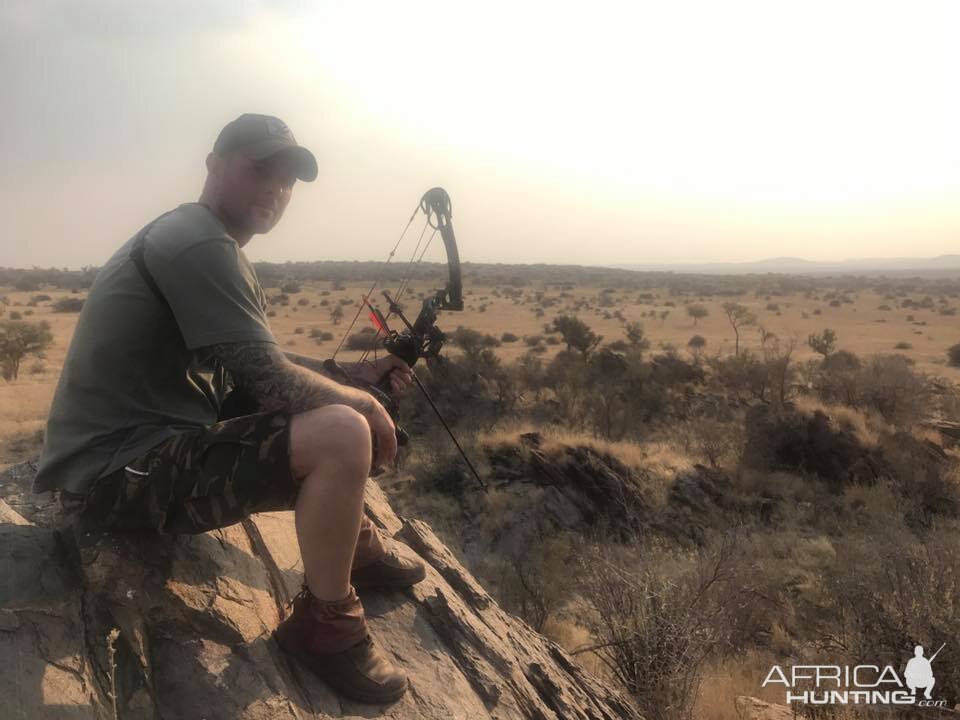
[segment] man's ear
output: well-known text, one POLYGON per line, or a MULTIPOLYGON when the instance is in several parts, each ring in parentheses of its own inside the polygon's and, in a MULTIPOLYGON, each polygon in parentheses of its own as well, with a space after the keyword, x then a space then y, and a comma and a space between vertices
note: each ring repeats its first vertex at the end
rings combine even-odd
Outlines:
POLYGON ((219 175, 221 172, 223 158, 211 151, 207 156, 205 162, 208 172, 213 175, 219 175))

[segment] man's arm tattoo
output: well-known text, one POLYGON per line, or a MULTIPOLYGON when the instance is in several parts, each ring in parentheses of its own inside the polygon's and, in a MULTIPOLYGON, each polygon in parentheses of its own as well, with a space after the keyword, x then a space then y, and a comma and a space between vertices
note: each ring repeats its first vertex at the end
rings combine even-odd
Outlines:
POLYGON ((238 385, 251 394, 264 411, 280 410, 295 413, 330 404, 346 404, 366 414, 369 403, 376 402, 372 397, 361 391, 341 385, 325 376, 302 369, 290 361, 274 343, 262 342, 239 342, 212 345, 204 349, 219 359, 238 385))
POLYGON ((289 361, 296 365, 300 366, 329 377, 322 364, 322 360, 309 356, 288 351, 284 351, 283 354, 289 361))
MULTIPOLYGON (((323 361, 317 358, 288 351, 282 352, 286 358, 296 365, 300 366, 329 377, 330 376, 323 366, 323 361)), ((357 363, 353 362, 341 361, 337 363, 349 373, 353 373, 356 367, 357 363)))

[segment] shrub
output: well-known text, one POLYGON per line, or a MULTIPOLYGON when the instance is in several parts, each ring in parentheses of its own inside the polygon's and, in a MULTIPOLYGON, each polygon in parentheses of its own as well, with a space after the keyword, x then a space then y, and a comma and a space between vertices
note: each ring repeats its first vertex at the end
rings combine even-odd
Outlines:
POLYGON ((500 341, 492 335, 481 333, 473 329, 459 326, 456 330, 448 334, 449 340, 460 348, 468 355, 473 355, 478 353, 481 349, 486 348, 496 347, 500 345, 500 341))
POLYGON ((53 302, 53 308, 54 312, 78 312, 82 309, 84 302, 83 298, 62 297, 53 302))
POLYGON ((376 334, 372 327, 364 327, 358 332, 351 334, 346 340, 345 345, 348 350, 355 350, 362 351, 373 350, 383 345, 383 337, 376 334))
POLYGON ((895 344, 894 348, 900 350, 907 350, 912 349, 913 345, 909 342, 901 341, 895 344))
POLYGON ((2 320, 0 324, 0 369, 5 380, 13 380, 17 379, 21 361, 28 355, 35 355, 42 359, 44 351, 54 342, 49 323, 45 321, 36 323, 14 320, 2 320))
POLYGON ((16 280, 14 284, 14 289, 21 291, 35 291, 39 289, 39 283, 28 277, 21 277, 16 280))
POLYGON ((819 335, 815 334, 811 334, 808 338, 808 345, 816 352, 823 355, 825 359, 835 350, 837 335, 832 329, 826 327, 819 335))
POLYGON ((665 550, 653 544, 640 550, 646 562, 639 565, 607 547, 582 552, 577 559, 580 594, 589 609, 583 621, 596 642, 576 652, 592 649, 628 692, 640 701, 649 720, 693 717, 693 709, 708 659, 720 648, 732 643, 737 607, 741 607, 753 590, 737 583, 743 576, 738 543, 732 534, 692 553, 665 550))
POLYGON ((960 343, 959 343, 952 346, 947 350, 948 364, 955 367, 960 367, 960 343))
POLYGON ((861 403, 878 411, 887 421, 898 425, 907 426, 917 422, 926 413, 930 391, 929 385, 924 377, 911 370, 909 358, 898 354, 883 354, 872 357, 862 369, 858 381, 858 395, 861 403))
POLYGON ((604 337, 595 334, 586 323, 575 316, 561 315, 554 319, 552 327, 553 331, 561 334, 568 351, 575 349, 586 359, 591 351, 597 347, 604 337))

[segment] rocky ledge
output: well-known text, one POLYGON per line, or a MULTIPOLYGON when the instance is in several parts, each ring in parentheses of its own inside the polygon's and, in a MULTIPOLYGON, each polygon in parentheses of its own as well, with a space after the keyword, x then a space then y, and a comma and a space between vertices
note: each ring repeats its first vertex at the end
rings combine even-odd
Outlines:
POLYGON ((611 686, 582 670, 563 649, 502 609, 423 521, 398 518, 374 480, 367 483, 366 512, 383 533, 427 562, 427 579, 403 591, 365 592, 361 595, 375 639, 410 675, 410 689, 400 701, 386 706, 365 705, 337 697, 325 683, 279 649, 270 634, 290 610, 288 603, 301 587, 302 572, 292 512, 260 513, 232 526, 198 535, 117 534, 75 537, 56 528, 56 508, 49 493, 31 494, 35 465, 27 461, 0 473, 0 691, 3 718, 253 720, 272 718, 377 717, 432 719, 532 718, 550 720, 641 718, 636 709, 611 686))

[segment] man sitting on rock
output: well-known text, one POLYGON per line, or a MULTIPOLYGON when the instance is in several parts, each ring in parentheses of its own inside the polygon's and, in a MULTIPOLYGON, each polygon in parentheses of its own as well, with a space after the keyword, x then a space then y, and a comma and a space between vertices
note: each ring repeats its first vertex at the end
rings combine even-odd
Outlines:
MULTIPOLYGON (((292 509, 305 572, 303 588, 275 635, 282 649, 298 657, 343 694, 366 702, 390 702, 406 692, 407 678, 372 641, 356 589, 377 586, 406 587, 425 577, 424 565, 388 549, 363 510, 364 485, 372 467, 392 464, 397 449, 394 422, 372 395, 328 378, 317 359, 282 352, 267 323, 265 295, 242 249, 255 234, 269 233, 284 213, 296 180, 313 181, 318 172, 315 158, 277 117, 246 113, 224 126, 206 160, 207 176, 199 202, 184 203, 153 220, 120 248, 98 273, 82 309, 53 400, 34 491, 58 490, 67 526, 196 534, 238 522, 252 513, 292 509), (225 418, 221 405, 231 384, 255 402, 251 412, 225 418)), ((390 355, 374 363, 350 366, 354 376, 374 383, 389 374, 391 389, 399 392, 413 380, 410 368, 401 360, 390 355)))

